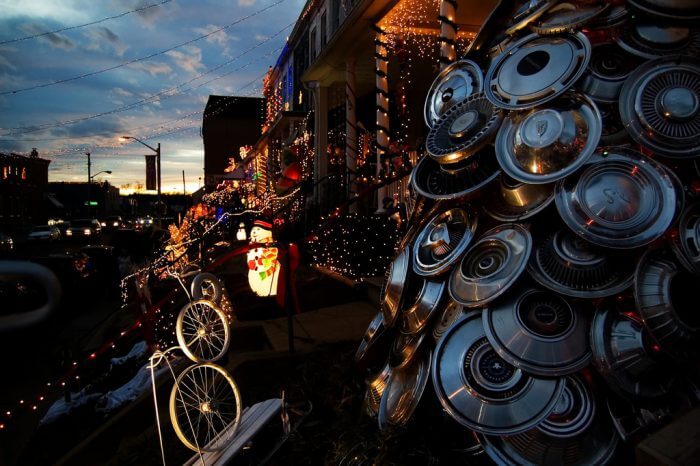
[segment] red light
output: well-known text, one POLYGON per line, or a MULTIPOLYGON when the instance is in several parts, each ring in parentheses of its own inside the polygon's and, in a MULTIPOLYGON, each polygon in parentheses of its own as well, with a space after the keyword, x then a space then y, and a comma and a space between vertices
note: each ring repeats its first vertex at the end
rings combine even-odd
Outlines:
POLYGON ((652 350, 656 352, 659 352, 661 349, 659 345, 655 344, 653 345, 652 346, 652 350))
POLYGON ((95 353, 93 353, 89 355, 90 359, 92 359, 96 358, 97 354, 95 353))

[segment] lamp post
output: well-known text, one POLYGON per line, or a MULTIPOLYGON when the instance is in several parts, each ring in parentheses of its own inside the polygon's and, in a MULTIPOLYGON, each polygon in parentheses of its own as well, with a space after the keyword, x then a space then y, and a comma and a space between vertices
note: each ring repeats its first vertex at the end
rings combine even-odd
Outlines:
POLYGON ((90 175, 90 165, 91 167, 89 156, 89 152, 88 155, 88 177, 89 175, 88 184, 88 217, 90 217, 91 203, 90 195, 91 185, 95 177, 103 173, 110 174, 112 174, 112 171, 108 170, 104 170, 96 173, 94 175, 90 175))
POLYGON ((125 140, 129 139, 138 142, 151 150, 155 153, 156 157, 157 184, 157 206, 159 216, 160 218, 161 193, 161 146, 159 142, 155 148, 135 137, 129 136, 122 136, 122 139, 125 140))
POLYGON ((85 153, 87 157, 88 178, 87 189, 87 217, 90 217, 90 213, 91 183, 92 178, 91 173, 91 154, 89 151, 85 153))
POLYGON ((112 174, 112 171, 108 170, 103 170, 105 171, 101 171, 89 177, 91 182, 96 176, 101 174, 104 173, 108 174, 112 174))

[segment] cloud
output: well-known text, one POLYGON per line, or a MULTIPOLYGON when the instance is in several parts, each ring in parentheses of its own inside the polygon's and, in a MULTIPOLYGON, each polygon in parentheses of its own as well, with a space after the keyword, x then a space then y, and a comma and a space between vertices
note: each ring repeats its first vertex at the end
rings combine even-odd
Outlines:
POLYGON ((12 47, 6 46, 0 46, 0 69, 3 68, 13 71, 17 69, 16 65, 12 63, 12 61, 6 57, 6 53, 17 52, 17 49, 12 47))
POLYGON ((15 152, 23 150, 27 144, 22 142, 16 141, 6 141, 0 140, 0 153, 4 153, 15 152))
MULTIPOLYGON (((57 33, 50 33, 38 37, 37 39, 55 48, 66 50, 70 50, 74 48, 75 44, 65 36, 57 33)), ((29 35, 40 34, 46 32, 43 28, 37 24, 31 23, 20 26, 20 28, 25 34, 29 35)))
POLYGON ((201 62, 202 58, 202 52, 200 48, 193 46, 187 46, 182 49, 189 53, 189 55, 179 50, 172 50, 166 53, 166 55, 170 56, 178 67, 189 72, 196 72, 205 67, 201 62))
POLYGON ((256 2, 256 0, 238 0, 238 2, 237 2, 239 6, 251 6, 255 4, 256 2))
POLYGON ((226 47, 229 39, 225 31, 221 30, 213 34, 213 32, 221 28, 217 26, 212 24, 210 24, 201 28, 194 28, 193 31, 198 34, 203 35, 212 33, 212 34, 205 39, 209 43, 220 45, 222 47, 226 47))
POLYGON ((16 66, 15 66, 6 58, 1 55, 0 56, 0 68, 5 68, 13 71, 16 70, 16 66))
POLYGON ((117 95, 127 97, 133 96, 132 92, 127 90, 120 87, 116 87, 111 91, 113 92, 117 95))
POLYGON ((168 65, 164 63, 160 62, 142 62, 131 63, 129 66, 133 69, 144 71, 154 77, 160 74, 168 74, 172 72, 172 68, 168 65))
MULTIPOLYGON (((161 13, 161 6, 155 6, 153 7, 144 9, 137 12, 137 15, 144 20, 148 22, 152 22, 156 20, 161 13)), ((135 4, 134 8, 136 9, 145 7, 154 3, 152 1, 144 0, 140 0, 135 4)))
POLYGON ((53 136, 62 137, 81 137, 85 136, 102 137, 110 138, 111 135, 120 135, 125 127, 121 120, 113 118, 98 118, 81 122, 71 125, 55 128, 51 131, 53 136))
MULTIPOLYGON (((154 29, 165 22, 178 18, 181 10, 180 6, 176 1, 172 1, 166 4, 155 6, 138 11, 136 16, 141 24, 149 29, 154 29)), ((156 3, 160 3, 160 0, 139 0, 132 3, 134 9, 143 8, 156 3)), ((124 1, 112 0, 123 7, 124 1)), ((199 6, 200 2, 196 2, 193 4, 196 9, 199 6)))
POLYGON ((91 50, 100 50, 104 41, 108 42, 113 48, 117 55, 121 57, 127 49, 128 46, 122 42, 119 36, 107 27, 97 27, 87 30, 85 36, 92 42, 86 46, 91 50))

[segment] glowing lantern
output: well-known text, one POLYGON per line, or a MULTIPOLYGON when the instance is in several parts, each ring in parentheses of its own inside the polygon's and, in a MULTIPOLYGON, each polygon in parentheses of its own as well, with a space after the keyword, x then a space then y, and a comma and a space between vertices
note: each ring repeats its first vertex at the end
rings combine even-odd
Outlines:
POLYGON ((236 239, 240 241, 246 240, 247 236, 245 228, 245 225, 242 221, 239 225, 236 235, 236 239))
POLYGON ((278 248, 273 246, 272 225, 264 221, 256 220, 250 233, 250 243, 269 244, 269 247, 260 247, 249 250, 247 254, 248 276, 249 284, 253 292, 262 297, 273 296, 277 295, 277 288, 280 270, 280 264, 278 260, 278 248))

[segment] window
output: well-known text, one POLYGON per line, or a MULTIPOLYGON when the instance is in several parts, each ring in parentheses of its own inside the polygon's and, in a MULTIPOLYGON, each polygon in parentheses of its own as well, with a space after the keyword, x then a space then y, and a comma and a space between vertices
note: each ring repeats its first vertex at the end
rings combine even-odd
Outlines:
POLYGON ((332 32, 335 32, 338 28, 340 23, 341 13, 341 0, 332 0, 331 6, 332 18, 332 32))
POLYGON ((311 30, 310 35, 310 56, 311 58, 315 58, 317 54, 317 48, 316 44, 317 38, 316 28, 315 28, 311 30))
POLYGON ((321 50, 327 43, 328 33, 327 35, 328 29, 327 12, 324 11, 324 12, 321 17, 321 22, 320 26, 321 30, 321 50))

